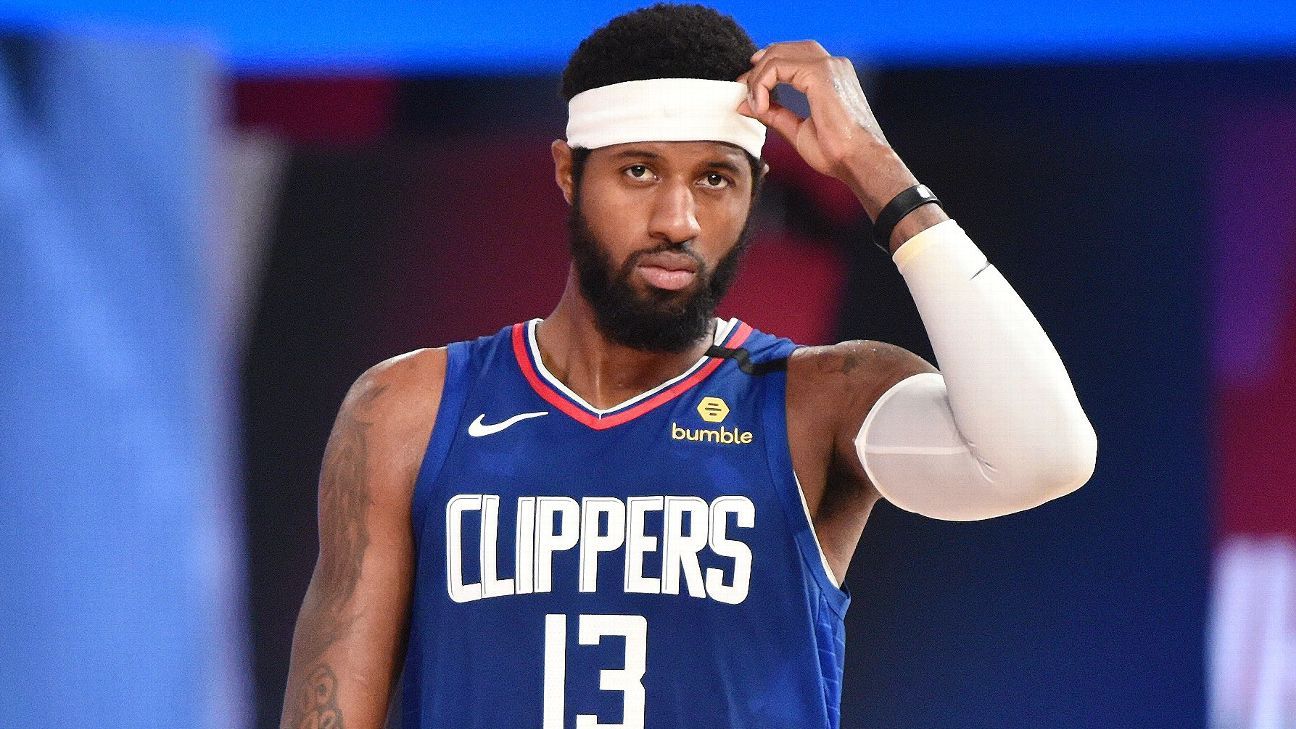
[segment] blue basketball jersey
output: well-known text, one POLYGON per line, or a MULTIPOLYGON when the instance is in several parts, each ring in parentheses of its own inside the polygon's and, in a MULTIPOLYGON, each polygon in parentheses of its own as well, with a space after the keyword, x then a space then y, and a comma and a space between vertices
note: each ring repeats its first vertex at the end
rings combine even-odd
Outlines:
POLYGON ((564 729, 837 728, 848 596, 829 577, 791 466, 786 427, 784 370, 760 365, 788 357, 795 345, 733 320, 717 323, 716 344, 746 351, 746 358, 704 356, 683 374, 612 409, 595 409, 546 371, 535 344, 536 320, 507 327, 495 335, 449 345, 447 374, 437 420, 417 479, 413 502, 416 567, 403 686, 403 726, 407 729, 564 729))

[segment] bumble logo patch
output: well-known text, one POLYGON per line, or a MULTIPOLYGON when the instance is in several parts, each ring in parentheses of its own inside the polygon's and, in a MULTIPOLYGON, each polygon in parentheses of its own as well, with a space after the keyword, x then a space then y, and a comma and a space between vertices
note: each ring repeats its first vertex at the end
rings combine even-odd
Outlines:
POLYGON ((704 421, 711 423, 718 423, 723 421, 729 413, 729 408, 723 400, 717 397, 708 396, 701 399, 697 407, 697 411, 704 421))
MULTIPOLYGON (((752 432, 743 430, 738 427, 728 428, 723 425, 717 428, 687 428, 671 422, 671 436, 673 440, 713 443, 725 445, 745 445, 753 442, 754 436, 752 432)), ((708 396, 701 399, 696 408, 700 417, 707 423, 721 423, 730 413, 729 407, 721 398, 708 396)))

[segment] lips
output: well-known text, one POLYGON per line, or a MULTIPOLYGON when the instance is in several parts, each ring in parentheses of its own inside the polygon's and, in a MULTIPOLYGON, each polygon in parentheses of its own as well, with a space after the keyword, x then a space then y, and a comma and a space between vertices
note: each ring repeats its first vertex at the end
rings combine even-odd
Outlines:
POLYGON ((698 262, 687 254, 676 251, 664 251, 640 256, 636 262, 635 271, 650 285, 657 288, 669 290, 680 290, 690 285, 697 276, 698 262))

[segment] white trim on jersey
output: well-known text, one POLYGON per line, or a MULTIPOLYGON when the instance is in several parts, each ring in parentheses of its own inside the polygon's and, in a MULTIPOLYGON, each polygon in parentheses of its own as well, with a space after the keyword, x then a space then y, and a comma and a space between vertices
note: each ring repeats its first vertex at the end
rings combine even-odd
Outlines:
MULTIPOLYGON (((600 417, 608 415, 647 399, 687 378, 707 363, 711 358, 705 355, 678 376, 632 398, 608 408, 596 408, 570 389, 547 370, 540 355, 535 334, 536 327, 543 319, 538 318, 527 321, 527 343, 538 374, 551 386, 585 409, 600 417)), ((714 344, 722 344, 739 321, 735 318, 727 320, 716 319, 714 344)))
POLYGON ((814 540, 815 545, 823 567, 831 583, 840 588, 843 582, 838 579, 829 563, 814 526, 813 519, 810 513, 803 489, 798 477, 793 471, 793 475, 801 505, 810 528, 810 532, 814 540))

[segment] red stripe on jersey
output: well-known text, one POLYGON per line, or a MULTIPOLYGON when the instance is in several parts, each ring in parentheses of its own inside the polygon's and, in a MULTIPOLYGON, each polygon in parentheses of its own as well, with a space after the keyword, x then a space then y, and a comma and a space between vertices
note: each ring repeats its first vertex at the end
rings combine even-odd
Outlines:
MULTIPOLYGON (((564 413, 592 429, 603 430, 625 423, 674 399, 702 381, 723 364, 725 360, 713 358, 690 376, 640 403, 621 411, 601 416, 572 401, 541 377, 531 359, 526 339, 527 322, 515 324, 512 333, 512 344, 515 357, 524 376, 537 394, 564 413)), ((752 327, 740 321, 726 339, 722 346, 737 348, 751 335, 752 327)))

